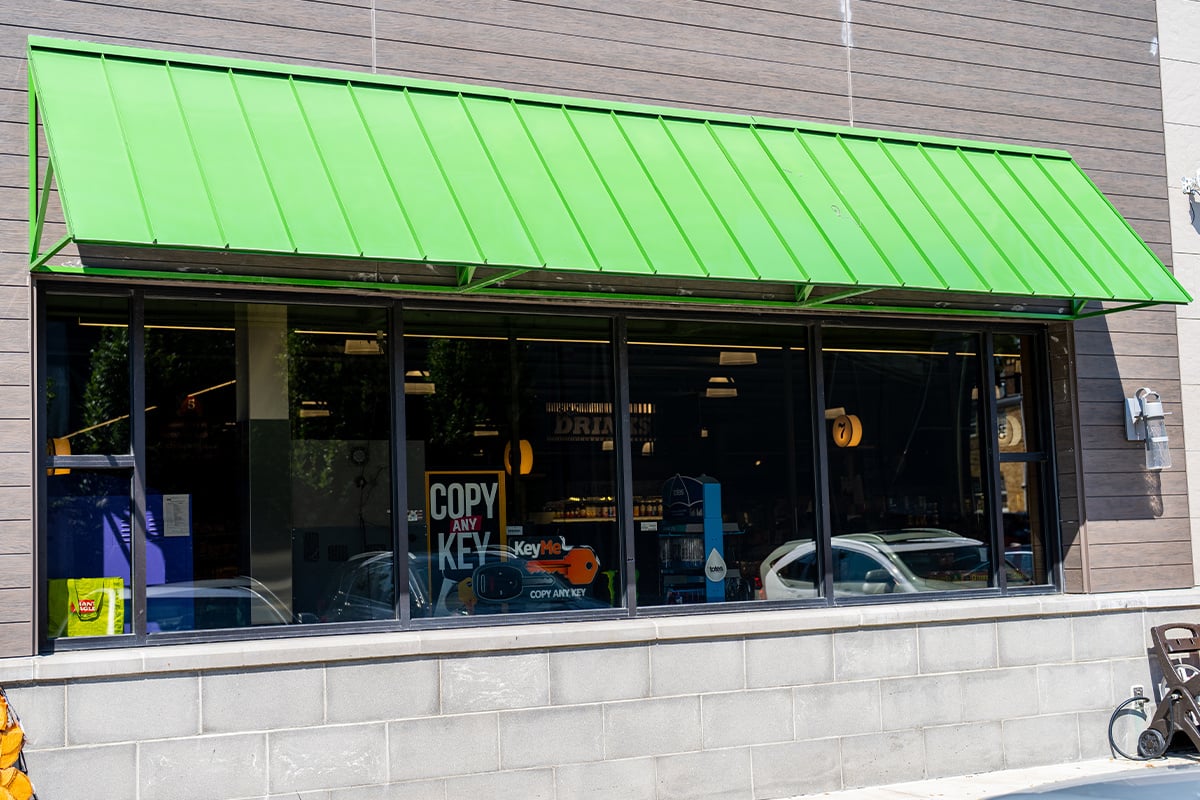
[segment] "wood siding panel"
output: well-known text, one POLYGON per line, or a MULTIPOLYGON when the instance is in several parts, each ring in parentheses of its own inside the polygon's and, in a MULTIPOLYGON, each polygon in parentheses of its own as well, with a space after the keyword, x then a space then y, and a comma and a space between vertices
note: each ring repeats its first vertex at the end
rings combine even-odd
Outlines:
POLYGON ((1103 544, 1093 543, 1090 553, 1092 570, 1100 570, 1150 564, 1165 566, 1191 565, 1191 544, 1187 541, 1175 541, 1173 542, 1144 542, 1129 544, 1103 544))
POLYGON ((1096 473, 1088 475, 1088 489, 1097 496, 1112 498, 1131 497, 1187 495, 1187 475, 1182 472, 1169 470, 1158 472, 1143 472, 1140 480, 1136 476, 1120 473, 1096 473))
MULTIPOLYGON (((663 71, 663 51, 682 54, 703 53, 752 59, 764 63, 803 65, 844 71, 846 62, 838 4, 829 0, 803 3, 803 8, 784 13, 703 2, 627 3, 622 7, 604 3, 579 6, 517 2, 492 2, 484 11, 475 0, 442 0, 434 5, 382 0, 376 4, 379 37, 412 42, 450 42, 473 51, 489 47, 496 52, 581 63, 612 63, 611 59, 627 53, 635 55, 634 69, 642 61, 656 71, 663 71), (648 48, 624 50, 629 45, 648 48)), ((673 71, 687 74, 686 64, 673 71)))
MULTIPOLYGON (((853 65, 857 83, 858 76, 885 76, 890 77, 919 76, 935 85, 945 84, 966 88, 994 90, 1000 87, 1009 92, 1036 97, 1057 97, 1094 103, 1096 97, 1111 94, 1110 83, 1085 73, 1077 75, 1055 75, 1052 81, 1043 73, 1023 67, 1007 67, 967 61, 950 61, 945 58, 858 48, 853 51, 853 65)), ((1118 108, 1161 110, 1162 100, 1161 92, 1156 85, 1130 84, 1122 87, 1120 102, 1113 104, 1118 108)))
POLYGON ((1164 520, 1153 528, 1150 538, 1138 532, 1137 526, 1131 526, 1120 520, 1100 520, 1089 523, 1089 539, 1094 545, 1113 544, 1138 544, 1151 541, 1190 541, 1190 523, 1188 519, 1176 517, 1164 520))
MULTIPOLYGON (((1134 566, 1119 568, 1093 569, 1091 573, 1091 589, 1092 593, 1105 592, 1129 592, 1162 589, 1172 589, 1189 588, 1193 586, 1193 576, 1190 560, 1185 564, 1142 566, 1134 566)), ((1137 554, 1131 553, 1131 563, 1136 563, 1137 554)))
POLYGON ((32 556, 28 554, 7 554, 0 556, 0 587, 9 588, 27 588, 32 586, 32 577, 33 571, 32 556))
MULTIPOLYGON (((1167 333, 1157 333, 1134 331, 1122 336, 1120 341, 1124 355, 1153 356, 1163 354, 1178 355, 1178 343, 1174 331, 1167 333)), ((1077 333, 1075 338, 1077 355, 1111 356, 1113 347, 1112 337, 1106 332, 1082 330, 1077 333)))
MULTIPOLYGON (((1088 477, 1097 473, 1125 473, 1133 481, 1141 481, 1146 473, 1144 451, 1139 443, 1126 442, 1127 447, 1119 449, 1086 449, 1082 451, 1083 464, 1085 473, 1088 477)), ((1185 452, 1183 446, 1172 446, 1169 451, 1174 465, 1171 469, 1183 472, 1185 452)))
POLYGON ((8 37, 1 47, 7 53, 23 53, 28 33, 180 51, 323 66, 371 69, 370 8, 303 1, 239 4, 226 3, 226 16, 201 16, 194 13, 195 4, 148 4, 149 8, 133 8, 127 3, 100 5, 80 0, 37 0, 21 16, 21 26, 4 26, 0 33, 8 37), (20 48, 14 51, 10 40, 20 39, 20 48))
MULTIPOLYGON (((33 469, 29 452, 15 452, 11 455, 0 456, 0 486, 22 488, 31 486, 33 469)), ((28 427, 29 423, 25 421, 23 426, 28 427)))
MULTIPOLYGON (((1048 75, 1087 75, 1117 84, 1159 85, 1157 58, 1149 46, 1153 33, 1141 39, 1127 39, 1045 25, 1031 26, 981 20, 944 9, 929 10, 869 0, 855 0, 853 4, 854 46, 858 49, 917 54, 947 60, 1027 70, 1048 75)), ((992 0, 986 4, 994 8, 1009 5, 992 0)))
MULTIPOLYGON (((1165 352, 1161 356, 1123 355, 1119 351, 1112 356, 1077 355, 1077 370, 1081 381, 1093 378, 1104 379, 1119 376, 1124 380, 1144 381, 1173 380, 1178 379, 1179 374, 1177 352, 1172 348, 1170 352, 1165 352)), ((1121 340, 1117 339, 1114 343, 1114 351, 1121 346, 1121 340)))
POLYGON ((0 652, 9 655, 18 655, 32 652, 35 640, 32 623, 27 621, 20 621, 0 624, 0 652))
POLYGON ((0 520, 15 521, 28 521, 32 519, 32 500, 28 487, 6 487, 0 486, 0 520))
MULTIPOLYGON (((1085 448, 1108 448, 1116 450, 1127 450, 1141 454, 1145 448, 1141 441, 1129 441, 1126 437, 1124 424, 1120 415, 1123 407, 1118 399, 1113 405, 1115 412, 1110 415, 1115 421, 1110 418, 1108 425, 1091 425, 1083 421, 1081 428, 1081 442, 1085 448)), ((1182 420, 1168 417, 1167 433, 1171 444, 1181 449, 1183 432, 1182 420)))
MULTIPOLYGON (((982 23, 991 22, 1015 23, 1030 30, 1044 29, 1074 31, 1086 34, 1149 41, 1157 32, 1153 2, 1145 0, 1094 2, 1079 0, 1075 3, 1031 2, 997 2, 993 0, 957 0, 952 6, 937 0, 907 0, 902 5, 908 9, 923 9, 927 11, 941 11, 952 10, 956 15, 982 23)), ((894 2, 881 2, 880 5, 894 5, 894 2)))
MULTIPOLYGON (((1188 499, 1186 494, 1173 495, 1115 496, 1107 496, 1094 492, 1089 485, 1087 504, 1089 524, 1102 520, 1141 521, 1145 520, 1154 521, 1165 519, 1188 519, 1188 499)), ((1154 534, 1147 532, 1148 537, 1154 534)))
POLYGON ((864 75, 856 70, 854 84, 856 100, 868 98, 882 100, 901 98, 906 103, 954 110, 963 109, 983 110, 990 114, 1029 119, 1035 126, 1041 119, 1083 125, 1161 133, 1162 111, 1156 107, 1143 108, 1098 102, 1094 99, 1078 99, 1021 92, 1003 83, 995 83, 988 87, 965 86, 942 83, 943 73, 933 72, 937 79, 916 76, 864 75))
POLYGON ((584 54, 561 53, 556 61, 540 60, 532 54, 498 52, 477 54, 467 60, 460 51, 423 41, 408 41, 398 38, 381 38, 377 45, 380 71, 546 92, 710 110, 719 110, 845 123, 847 119, 846 73, 803 66, 785 67, 708 54, 676 55, 682 69, 694 72, 667 73, 655 71, 645 63, 646 55, 632 62, 612 58, 608 64, 571 60, 584 54))
POLYGON ((0 386, 0 419, 7 419, 30 420, 32 401, 30 388, 18 386, 0 386))
MULTIPOLYGON (((32 593, 31 588, 9 588, 0 590, 0 624, 27 622, 28 616, 25 610, 32 604, 32 593)), ((9 653, 0 652, 0 656, 9 655, 9 653)))
POLYGON ((32 552, 32 527, 31 522, 27 521, 0 521, 0 554, 27 554, 32 552))
POLYGON ((1063 588, 1065 592, 1078 594, 1084 591, 1082 576, 1082 569, 1064 569, 1063 582, 1063 588))

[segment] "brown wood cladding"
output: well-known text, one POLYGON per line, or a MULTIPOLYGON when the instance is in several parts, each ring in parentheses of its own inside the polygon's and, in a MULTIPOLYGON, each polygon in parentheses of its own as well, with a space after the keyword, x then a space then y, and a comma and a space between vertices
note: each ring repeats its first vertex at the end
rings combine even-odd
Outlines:
MULTIPOLYGON (((0 420, 0 451, 27 456, 30 404, 28 336, 25 43, 30 33, 328 67, 389 72, 534 90, 997 140, 1068 149, 1161 258, 1171 263, 1158 62, 1149 45, 1158 30, 1153 0, 961 0, 849 1, 852 23, 844 25, 841 0, 692 0, 664 3, 659 0, 497 0, 483 4, 466 0, 272 0, 254 3, 214 0, 178 5, 149 0, 38 0, 0 24, 0 333, 0 420)), ((1191 585, 1190 552, 1166 546, 1186 539, 1187 515, 1174 310, 1150 309, 1079 323, 1076 349, 1055 353, 1054 394, 1062 518, 1086 520, 1082 533, 1064 525, 1066 586, 1096 591, 1191 585), (1175 467, 1154 491, 1139 494, 1146 479, 1138 447, 1125 441, 1119 419, 1121 398, 1148 381, 1161 391, 1176 416, 1170 427, 1175 467), (1097 561, 1085 577, 1081 543, 1094 530, 1097 561), (1083 424, 1078 453, 1070 416, 1077 399, 1083 424), (1144 516, 1157 497, 1165 514, 1144 516)), ((31 551, 28 467, 0 471, 0 552, 26 559, 31 551)), ((31 598, 12 602, 9 583, 0 582, 6 613, 0 620, 0 646, 30 647, 31 598)), ((47 231, 46 242, 62 233, 57 223, 47 231)))

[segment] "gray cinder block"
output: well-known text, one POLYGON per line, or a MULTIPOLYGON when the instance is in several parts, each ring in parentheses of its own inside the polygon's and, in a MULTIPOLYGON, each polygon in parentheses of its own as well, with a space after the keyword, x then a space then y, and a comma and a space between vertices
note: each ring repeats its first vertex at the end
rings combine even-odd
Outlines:
POLYGON ((218 789, 223 797, 246 797, 262 795, 268 790, 267 775, 267 735, 260 733, 206 736, 144 742, 139 746, 138 763, 141 800, 211 800, 218 789))

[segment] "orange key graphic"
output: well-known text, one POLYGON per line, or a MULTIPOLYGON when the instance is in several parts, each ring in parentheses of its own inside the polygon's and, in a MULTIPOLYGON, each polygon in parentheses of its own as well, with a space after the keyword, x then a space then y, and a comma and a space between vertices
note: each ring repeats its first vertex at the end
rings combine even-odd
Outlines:
POLYGON ((599 564, 594 552, 589 546, 576 546, 566 552, 562 559, 542 559, 527 562, 526 568, 529 573, 544 572, 551 572, 562 575, 573 585, 588 585, 593 581, 599 569, 599 564))

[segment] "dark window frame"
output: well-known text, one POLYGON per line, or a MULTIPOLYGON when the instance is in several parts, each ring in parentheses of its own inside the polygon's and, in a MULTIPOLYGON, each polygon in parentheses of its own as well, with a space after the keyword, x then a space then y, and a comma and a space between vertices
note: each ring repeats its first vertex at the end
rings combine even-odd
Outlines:
MULTIPOLYGON (((393 514, 394 578, 397 587, 395 619, 331 624, 304 624, 147 634, 144 580, 145 422, 143 413, 131 413, 129 454, 49 456, 38 446, 34 453, 35 564, 39 583, 34 598, 42 652, 321 635, 489 626, 574 620, 656 617, 794 608, 827 607, 1060 593, 1062 584, 1061 534, 1058 516, 1057 468, 1046 326, 987 319, 971 322, 922 317, 910 319, 783 312, 752 313, 741 309, 682 311, 666 308, 593 307, 400 296, 381 296, 378 292, 224 289, 55 278, 34 280, 34 442, 45 442, 46 298, 51 295, 125 297, 130 301, 130 409, 144 407, 145 377, 140 356, 144 341, 144 302, 149 299, 386 308, 392 341, 402 341, 406 310, 465 311, 608 319, 612 335, 614 404, 621 412, 613 419, 620 442, 617 453, 618 520, 626 603, 610 611, 537 612, 500 616, 410 619, 407 592, 408 549, 402 514, 393 514), (989 588, 921 593, 908 596, 834 597, 830 528, 822 345, 822 331, 837 327, 968 332, 981 337, 980 386, 992 385, 994 333, 1030 335, 1034 369, 1032 408, 1036 409, 1040 449, 1034 453, 1000 454, 992 436, 983 436, 981 457, 987 469, 992 546, 1003 544, 999 500, 999 464, 1003 461, 1037 462, 1043 536, 1048 555, 1046 584, 1006 588, 999 558, 994 560, 989 588), (816 551, 823 570, 824 597, 797 601, 739 601, 683 607, 635 605, 633 494, 629 429, 628 322, 631 318, 669 321, 786 325, 805 329, 813 442, 814 510, 817 526, 816 551), (51 466, 131 470, 131 498, 135 529, 131 587, 133 619, 131 634, 46 640, 47 468, 51 466)), ((393 444, 405 440, 403 347, 389 348, 392 442, 392 507, 407 508, 407 467, 402 449, 393 444)), ((984 422, 994 432, 999 421, 993 398, 984 401, 984 422)))

